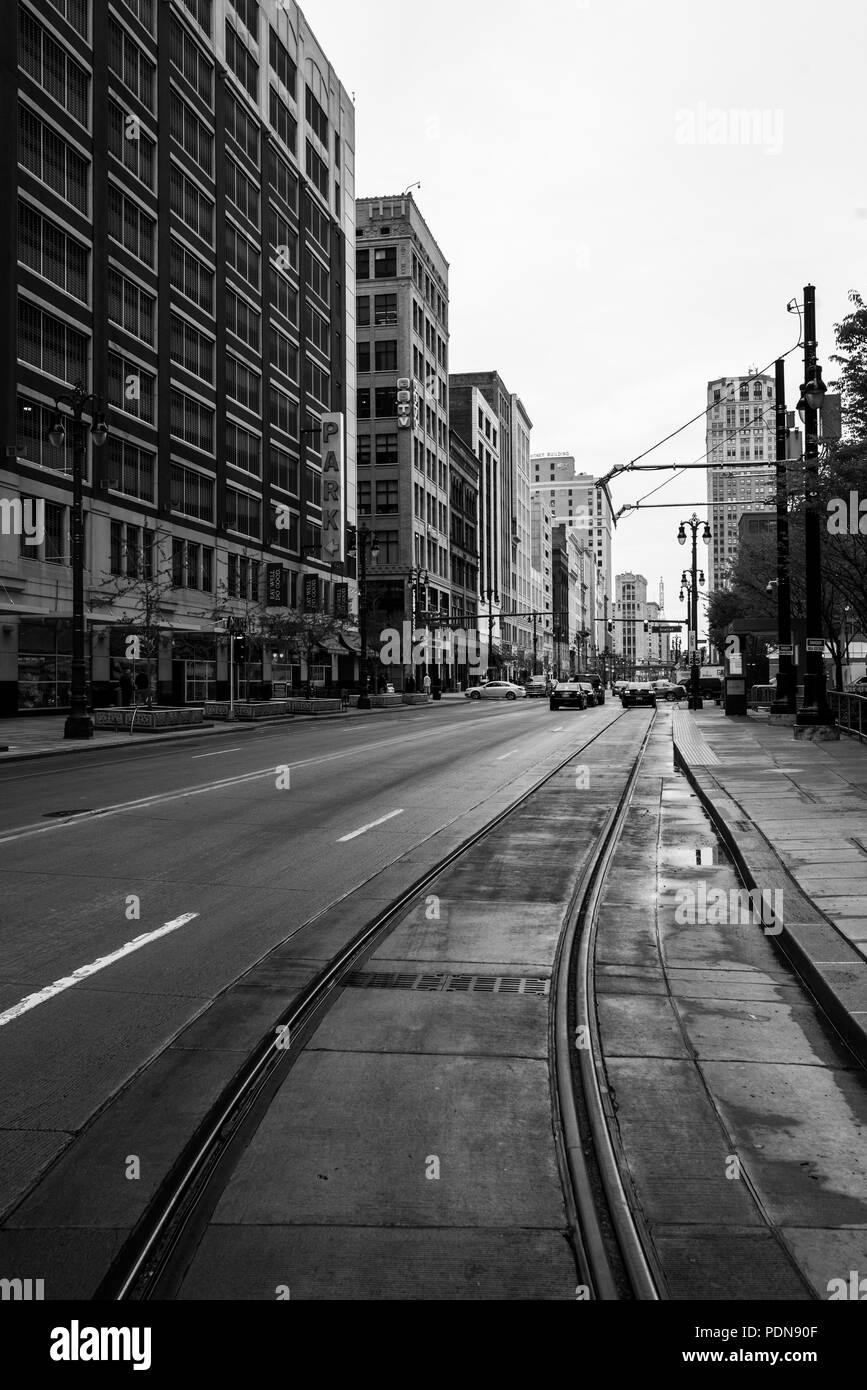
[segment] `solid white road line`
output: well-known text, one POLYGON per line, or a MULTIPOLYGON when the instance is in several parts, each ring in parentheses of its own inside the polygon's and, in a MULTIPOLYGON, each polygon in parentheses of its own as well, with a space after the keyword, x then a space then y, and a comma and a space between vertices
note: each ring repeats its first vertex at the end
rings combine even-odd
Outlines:
POLYGON ((356 831, 339 839, 337 843, 347 843, 367 833, 371 830, 405 813, 404 810, 398 810, 389 814, 374 822, 367 824, 356 831))
POLYGON ((38 992, 26 997, 16 1005, 0 1015, 0 1028, 78 983, 92 976, 130 954, 157 940, 174 932, 197 918, 199 913, 189 913, 169 922, 159 929, 136 938, 111 954, 78 969, 70 976, 62 978, 38 992))
POLYGON ((202 755, 195 755, 191 760, 199 760, 227 755, 236 751, 246 751, 246 749, 238 747, 202 755))
POLYGON ((511 751, 501 756, 496 759, 498 761, 504 761, 510 758, 517 756, 520 750, 511 750, 511 751))

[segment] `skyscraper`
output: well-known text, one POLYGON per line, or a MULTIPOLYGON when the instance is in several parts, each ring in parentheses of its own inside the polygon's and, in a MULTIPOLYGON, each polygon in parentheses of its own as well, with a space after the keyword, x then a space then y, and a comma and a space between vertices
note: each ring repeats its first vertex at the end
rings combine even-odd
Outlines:
POLYGON ((739 522, 742 512, 775 506, 775 471, 772 465, 776 457, 775 414, 775 383, 773 377, 752 373, 744 377, 724 378, 708 383, 707 438, 707 488, 709 521, 713 537, 708 556, 708 591, 726 587, 728 567, 737 555, 739 522), (771 466, 761 466, 768 460, 771 466))

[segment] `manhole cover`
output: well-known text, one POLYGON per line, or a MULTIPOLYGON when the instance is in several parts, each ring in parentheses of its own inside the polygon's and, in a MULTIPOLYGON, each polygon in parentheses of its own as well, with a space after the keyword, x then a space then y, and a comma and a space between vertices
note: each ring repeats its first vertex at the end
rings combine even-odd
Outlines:
POLYGON ((65 810, 57 811, 49 813, 44 813, 43 818, 54 818, 61 819, 86 815, 92 813, 91 808, 83 808, 85 809, 65 810))

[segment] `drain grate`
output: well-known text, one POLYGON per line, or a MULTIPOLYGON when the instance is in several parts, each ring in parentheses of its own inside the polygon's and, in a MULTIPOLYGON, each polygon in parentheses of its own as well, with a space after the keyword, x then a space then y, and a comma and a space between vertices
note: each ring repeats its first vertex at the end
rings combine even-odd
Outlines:
POLYGON ((345 983, 347 987, 375 989, 401 989, 422 992, 446 992, 477 993, 548 997, 550 988, 550 980, 545 978, 506 976, 439 974, 392 974, 372 972, 356 972, 348 976, 345 983))

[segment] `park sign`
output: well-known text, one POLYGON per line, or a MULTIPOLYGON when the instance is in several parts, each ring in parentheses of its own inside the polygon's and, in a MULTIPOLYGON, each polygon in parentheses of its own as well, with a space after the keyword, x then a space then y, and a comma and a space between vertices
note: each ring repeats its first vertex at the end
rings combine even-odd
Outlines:
POLYGON ((343 562, 345 555, 344 535, 345 475, 344 417, 342 413, 329 413, 322 416, 322 552, 325 562, 335 565, 343 562))

